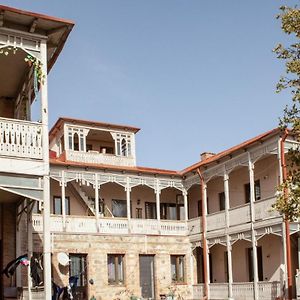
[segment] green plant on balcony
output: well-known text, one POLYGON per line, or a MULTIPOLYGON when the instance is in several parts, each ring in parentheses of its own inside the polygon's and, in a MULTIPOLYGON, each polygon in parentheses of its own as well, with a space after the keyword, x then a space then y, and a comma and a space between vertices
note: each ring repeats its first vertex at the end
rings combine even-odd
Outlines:
MULTIPOLYGON (((44 84, 44 81, 45 75, 43 72, 42 65, 41 61, 34 57, 28 54, 24 59, 25 63, 27 63, 29 66, 34 68, 34 74, 36 81, 40 84, 44 84)), ((8 56, 8 55, 12 54, 16 54, 17 52, 20 48, 16 47, 6 47, 0 49, 0 55, 8 56)))

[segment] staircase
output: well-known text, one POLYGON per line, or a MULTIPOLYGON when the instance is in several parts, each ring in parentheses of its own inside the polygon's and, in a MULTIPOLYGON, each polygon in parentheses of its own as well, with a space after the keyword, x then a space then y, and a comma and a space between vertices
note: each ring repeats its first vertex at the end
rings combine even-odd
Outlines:
POLYGON ((68 186, 70 187, 71 191, 72 192, 76 195, 80 197, 80 198, 86 206, 87 206, 89 215, 95 216, 95 207, 94 200, 90 199, 86 194, 80 187, 78 184, 72 181, 68 186))

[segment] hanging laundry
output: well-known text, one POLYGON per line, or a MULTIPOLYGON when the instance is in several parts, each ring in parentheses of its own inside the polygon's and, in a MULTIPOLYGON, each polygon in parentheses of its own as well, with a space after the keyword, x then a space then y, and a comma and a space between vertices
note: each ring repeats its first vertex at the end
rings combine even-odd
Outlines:
POLYGON ((18 267, 22 260, 26 259, 27 260, 28 260, 27 255, 28 254, 24 254, 13 260, 9 262, 6 266, 2 271, 1 273, 6 275, 9 279, 9 277, 14 275, 16 268, 18 267))
POLYGON ((20 261, 21 264, 25 266, 29 266, 30 263, 28 259, 27 260, 27 256, 26 258, 22 258, 20 261))

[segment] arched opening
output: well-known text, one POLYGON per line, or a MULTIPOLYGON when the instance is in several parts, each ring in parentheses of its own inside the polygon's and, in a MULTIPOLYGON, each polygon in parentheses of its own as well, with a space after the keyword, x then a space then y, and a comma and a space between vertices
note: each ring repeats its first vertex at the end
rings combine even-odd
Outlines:
POLYGON ((0 117, 9 118, 14 118, 24 120, 30 120, 30 105, 33 99, 34 94, 31 95, 32 99, 29 99, 28 94, 29 93, 25 93, 19 97, 20 88, 25 80, 29 73, 31 68, 25 60, 28 54, 22 49, 18 48, 14 49, 11 47, 0 48, 0 117))
POLYGON ((104 217, 110 217, 127 218, 127 206, 126 195, 124 187, 116 183, 112 183, 111 182, 101 185, 100 192, 100 196, 103 202, 104 208, 104 217))
POLYGON ((188 213, 189 219, 197 218, 202 216, 202 206, 201 187, 199 184, 195 184, 189 188, 188 193, 188 213))
POLYGON ((163 189, 161 192, 160 199, 160 217, 163 221, 163 219, 168 220, 184 220, 185 218, 185 213, 183 196, 182 192, 177 189, 172 187, 172 188, 168 187, 170 188, 163 189))
POLYGON ((131 190, 131 196, 132 218, 143 219, 157 219, 156 198, 155 193, 153 189, 147 186, 143 185, 144 186, 140 185, 133 187, 131 190))

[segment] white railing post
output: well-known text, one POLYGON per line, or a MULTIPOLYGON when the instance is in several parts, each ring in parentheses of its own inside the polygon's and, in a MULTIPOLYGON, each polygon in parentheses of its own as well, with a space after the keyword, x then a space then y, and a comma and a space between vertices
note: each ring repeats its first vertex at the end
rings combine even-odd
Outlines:
POLYGON ((251 158, 249 153, 249 158, 248 165, 249 171, 250 191, 250 199, 251 219, 251 231, 252 241, 253 261, 253 266, 254 286, 254 299, 257 300, 259 299, 258 290, 258 279, 259 281, 258 274, 257 253, 257 243, 255 231, 254 227, 255 217, 255 211, 254 207, 255 197, 255 190, 254 169, 254 163, 252 163, 251 158))
POLYGON ((228 233, 230 225, 229 212, 230 205, 229 192, 229 177, 227 173, 224 173, 224 184, 225 204, 226 225, 226 242, 227 254, 228 274, 228 295, 229 299, 233 299, 232 290, 233 279, 232 268, 232 248, 230 240, 230 237, 228 233))

